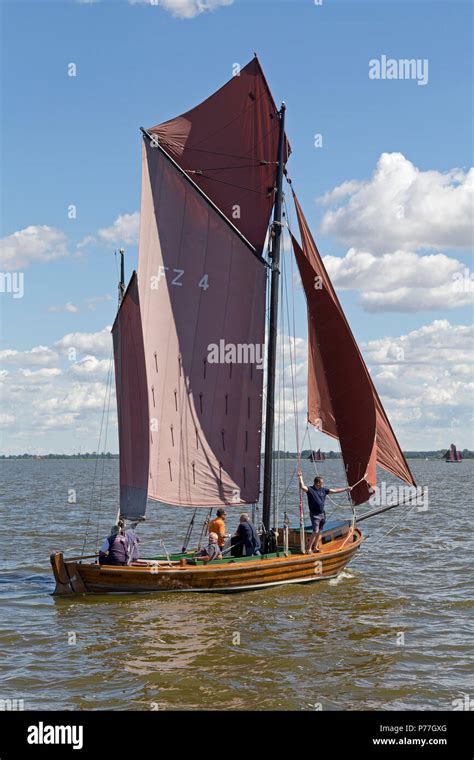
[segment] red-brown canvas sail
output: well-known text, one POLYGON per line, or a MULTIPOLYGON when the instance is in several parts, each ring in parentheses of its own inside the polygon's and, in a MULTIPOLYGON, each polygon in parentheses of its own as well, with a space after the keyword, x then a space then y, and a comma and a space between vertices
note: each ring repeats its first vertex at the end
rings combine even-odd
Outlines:
POLYGON ((166 503, 184 506, 204 506, 249 503, 258 500, 259 490, 262 372, 257 366, 263 344, 266 274, 264 263, 161 148, 154 147, 145 139, 143 147, 141 214, 138 274, 146 366, 150 428, 149 497, 166 503))
POLYGON ((130 520, 145 516, 147 497, 149 449, 149 427, 146 372, 137 278, 134 272, 125 294, 112 329, 113 338, 119 437, 120 465, 120 511, 122 516, 130 520))
POLYGON ((351 492, 354 505, 366 502, 376 482, 376 464, 413 486, 415 482, 394 434, 353 335, 331 283, 298 201, 294 195, 302 243, 301 247, 292 235, 293 246, 307 300, 308 318, 308 421, 323 432, 339 440, 349 485, 359 484, 351 492))
POLYGON ((231 80, 203 102, 182 115, 151 128, 148 132, 156 136, 163 147, 202 189, 252 244, 258 252, 262 251, 274 197, 277 149, 279 134, 279 121, 276 107, 256 56, 231 80))

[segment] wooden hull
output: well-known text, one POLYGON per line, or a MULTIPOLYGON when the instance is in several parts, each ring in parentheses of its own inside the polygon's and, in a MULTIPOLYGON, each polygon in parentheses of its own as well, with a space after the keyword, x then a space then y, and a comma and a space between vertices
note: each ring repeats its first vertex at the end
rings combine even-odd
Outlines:
POLYGON ((101 594, 106 593, 200 592, 229 593, 295 583, 304 583, 333 578, 348 564, 358 549, 363 539, 360 530, 356 529, 344 537, 327 543, 320 552, 310 555, 295 553, 270 558, 238 559, 201 565, 191 565, 185 563, 147 560, 127 566, 106 566, 78 560, 64 560, 61 553, 51 554, 51 562, 56 580, 55 594, 64 595, 87 593, 101 594))

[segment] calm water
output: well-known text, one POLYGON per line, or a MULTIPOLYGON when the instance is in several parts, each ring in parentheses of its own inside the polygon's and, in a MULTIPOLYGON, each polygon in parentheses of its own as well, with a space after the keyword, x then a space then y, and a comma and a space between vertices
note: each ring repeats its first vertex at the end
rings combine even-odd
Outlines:
MULTIPOLYGON (((453 700, 473 692, 473 558, 472 495, 474 460, 452 465, 437 461, 411 461, 416 480, 430 487, 429 511, 398 509, 360 524, 369 538, 351 566, 337 580, 231 595, 107 596, 67 599, 50 596, 54 586, 48 558, 53 549, 81 550, 87 521, 95 463, 88 461, 0 461, 3 496, 0 533, 2 551, 0 644, 2 671, 0 698, 24 699, 25 709, 247 709, 312 710, 320 704, 323 710, 386 709, 451 709, 453 700), (71 488, 76 490, 76 503, 68 503, 71 488)), ((150 505, 148 524, 140 528, 143 555, 159 551, 161 539, 169 549, 180 548, 190 512, 150 505)), ((102 496, 96 491, 88 528, 86 550, 95 550, 95 541, 107 534, 116 512, 118 461, 100 463, 95 479, 102 484, 102 496)), ((341 485, 341 463, 334 461, 319 465, 328 485, 341 485)), ((286 462, 287 473, 293 472, 294 462, 286 462)), ((296 488, 289 495, 297 504, 296 488)), ((308 479, 313 465, 306 463, 308 479)))

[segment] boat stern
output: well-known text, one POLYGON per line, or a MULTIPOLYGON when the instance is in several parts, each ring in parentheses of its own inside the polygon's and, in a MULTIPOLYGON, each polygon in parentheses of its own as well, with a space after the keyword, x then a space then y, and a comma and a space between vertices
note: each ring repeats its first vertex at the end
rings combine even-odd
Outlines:
POLYGON ((56 583, 53 595, 68 595, 80 593, 85 593, 86 589, 79 572, 77 563, 73 561, 71 562, 64 560, 63 552, 53 552, 50 556, 50 560, 56 583))

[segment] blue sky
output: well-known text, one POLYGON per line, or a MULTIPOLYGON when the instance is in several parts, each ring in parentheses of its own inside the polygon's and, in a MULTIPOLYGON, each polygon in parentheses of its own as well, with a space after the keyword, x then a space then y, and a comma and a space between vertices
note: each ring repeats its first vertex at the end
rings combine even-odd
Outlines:
MULTIPOLYGON (((328 266, 355 334, 360 342, 403 445, 409 448, 427 447, 437 430, 436 444, 448 446, 452 432, 460 446, 473 445, 468 435, 472 419, 469 363, 466 354, 472 320, 471 251, 466 213, 467 172, 472 162, 472 80, 471 5, 467 2, 354 2, 295 0, 285 2, 211 1, 214 10, 198 12, 196 0, 163 0, 160 4, 121 2, 2 2, 2 177, 1 234, 8 250, 18 245, 19 271, 24 272, 24 297, 0 292, 3 322, 0 351, 5 352, 6 414, 1 450, 74 450, 71 422, 77 423, 81 448, 95 448, 98 408, 86 398, 100 396, 106 358, 102 330, 113 321, 116 299, 116 272, 113 251, 124 241, 112 231, 115 219, 138 211, 140 184, 140 126, 150 126, 187 110, 231 78, 233 63, 246 64, 256 50, 277 103, 286 100, 287 128, 293 150, 288 169, 323 255, 345 259, 350 248, 360 276, 348 287, 354 270, 342 271, 337 261, 328 266), (370 80, 367 62, 381 56, 428 60, 429 79, 425 87, 412 80, 370 80), (96 357, 88 377, 64 364, 65 336, 73 332, 101 336, 82 340, 82 358, 96 357), (387 350, 400 340, 408 348, 407 367, 386 368, 387 350), (85 402, 69 418, 61 403, 82 382, 85 402), (383 223, 386 206, 398 201, 404 209, 404 227, 383 223), (14 234, 29 227, 37 255, 14 234), (351 179, 359 184, 335 193, 326 204, 316 201, 351 179), (47 346, 52 354, 31 363, 31 348, 47 346), (41 382, 43 407, 37 407, 30 386, 41 382), (416 395, 417 431, 412 430, 413 409, 403 402, 416 395), (462 292, 452 293, 452 276, 463 272, 462 292), (405 280, 393 282, 394 273, 405 267, 405 280), (441 367, 453 380, 434 380, 441 367), (314 147, 314 134, 323 134, 323 148, 314 147), (28 410, 27 419, 13 410, 15 403, 28 410), (77 218, 68 219, 69 204, 76 205, 77 218), (68 64, 76 65, 77 76, 68 76, 68 64), (429 394, 433 380, 441 395, 429 394), (59 371, 34 375, 39 368, 59 371), (343 206, 336 218, 327 215, 343 206), (54 231, 44 237, 43 225, 54 231), (381 294, 371 301, 371 289, 381 294), (423 371, 416 371, 422 355, 423 371)), ((137 245, 132 231, 125 243, 128 273, 136 265, 137 245)), ((298 335, 305 338, 305 310, 302 298, 297 305, 298 335)))

